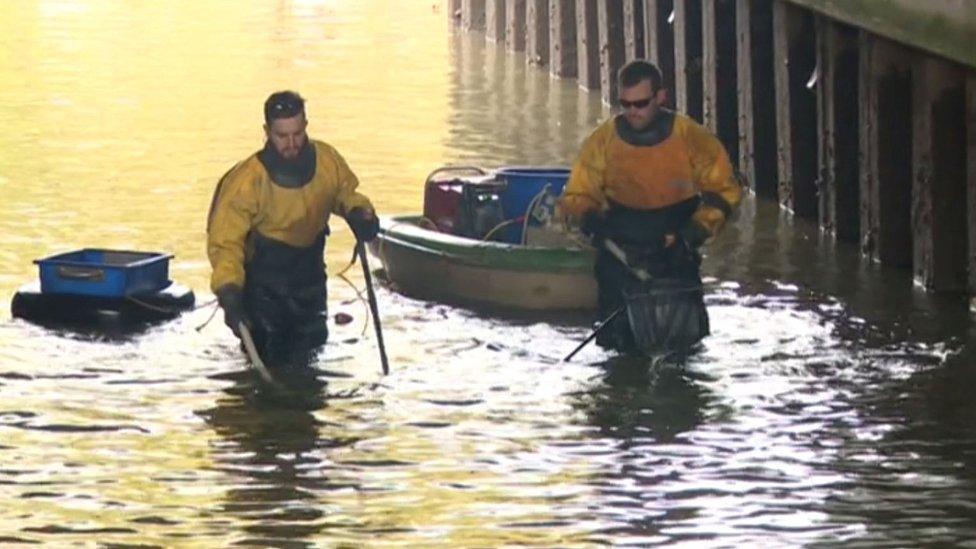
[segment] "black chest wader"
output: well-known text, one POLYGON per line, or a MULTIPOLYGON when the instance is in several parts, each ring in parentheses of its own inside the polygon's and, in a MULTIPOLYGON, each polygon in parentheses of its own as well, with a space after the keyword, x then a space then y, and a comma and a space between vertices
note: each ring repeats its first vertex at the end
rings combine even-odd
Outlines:
MULTIPOLYGON (((295 368, 310 365, 318 348, 325 344, 328 336, 326 277, 323 256, 328 230, 327 226, 309 247, 296 247, 252 231, 248 236, 249 257, 244 264, 246 281, 244 291, 246 311, 253 324, 252 334, 262 359, 271 368, 295 368)), ((284 161, 269 143, 257 155, 275 184, 289 188, 299 188, 309 183, 314 176, 316 163, 314 149, 307 140, 295 161, 284 161)))
POLYGON ((320 234, 313 245, 306 247, 295 247, 252 232, 249 238, 249 246, 252 251, 251 257, 245 264, 246 281, 244 295, 246 311, 253 324, 252 334, 262 359, 272 368, 286 368, 307 365, 314 357, 315 351, 326 342, 328 334, 327 326, 326 281, 323 259, 326 233, 320 234))
POLYGON ((625 251, 630 265, 646 270, 653 278, 647 282, 640 282, 621 261, 601 248, 594 267, 599 289, 598 299, 601 317, 605 318, 622 305, 626 306, 626 315, 619 315, 611 326, 597 337, 597 342, 601 347, 642 354, 654 354, 667 351, 685 351, 709 334, 709 319, 704 305, 700 268, 701 257, 696 250, 689 248, 682 240, 664 248, 665 234, 675 233, 687 223, 701 202, 697 196, 674 205, 654 210, 636 210, 612 203, 606 217, 605 234, 625 251))

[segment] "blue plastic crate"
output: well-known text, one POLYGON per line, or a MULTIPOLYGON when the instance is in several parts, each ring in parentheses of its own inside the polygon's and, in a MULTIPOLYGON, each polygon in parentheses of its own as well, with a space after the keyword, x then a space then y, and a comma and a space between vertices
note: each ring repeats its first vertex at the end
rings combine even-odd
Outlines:
POLYGON ((124 297, 130 295, 158 291, 170 284, 168 277, 168 264, 173 255, 151 252, 125 251, 101 249, 84 249, 51 256, 33 261, 39 266, 41 293, 70 294, 109 297, 124 297))

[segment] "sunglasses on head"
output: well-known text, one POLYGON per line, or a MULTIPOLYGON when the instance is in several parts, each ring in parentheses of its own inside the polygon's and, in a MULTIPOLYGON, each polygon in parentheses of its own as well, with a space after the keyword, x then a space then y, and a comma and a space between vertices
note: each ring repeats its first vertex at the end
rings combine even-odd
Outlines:
POLYGON ((274 112, 289 112, 298 110, 298 105, 294 101, 286 100, 280 100, 273 103, 272 102, 271 109, 274 112))
POLYGON ((631 108, 640 109, 646 108, 651 102, 652 98, 648 97, 648 98, 631 101, 619 99, 619 104, 623 109, 627 109, 631 108))

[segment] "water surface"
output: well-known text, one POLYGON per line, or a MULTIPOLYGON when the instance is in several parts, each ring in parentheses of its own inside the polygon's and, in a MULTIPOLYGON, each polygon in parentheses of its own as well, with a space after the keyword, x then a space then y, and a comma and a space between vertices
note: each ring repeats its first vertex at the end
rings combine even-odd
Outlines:
MULTIPOLYGON (((327 253, 332 311, 353 314, 353 323, 332 328, 332 339, 318 367, 327 372, 328 388, 284 400, 255 395, 243 358, 220 318, 198 331, 212 310, 206 307, 140 333, 55 330, 0 316, 0 542, 178 547, 255 546, 565 547, 614 546, 897 546, 975 543, 976 461, 968 312, 958 298, 928 296, 913 287, 907 273, 873 266, 768 203, 748 198, 735 224, 708 250, 705 266, 714 335, 684 365, 655 368, 587 347, 572 364, 558 362, 588 331, 577 319, 503 319, 378 291, 393 372, 382 378, 363 303, 338 275, 350 255, 351 238, 343 223, 335 221, 327 253)), ((418 212, 424 176, 440 164, 568 164, 587 131, 610 113, 594 95, 525 65, 525 58, 452 30, 439 2, 324 1, 130 3, 18 0, 4 5, 0 44, 0 293, 7 296, 35 276, 34 258, 85 246, 172 251, 172 276, 209 302, 203 223, 214 184, 223 171, 261 146, 261 103, 271 91, 292 87, 307 97, 311 133, 340 149, 383 214, 418 212)), ((347 278, 362 288, 354 267, 347 278)))

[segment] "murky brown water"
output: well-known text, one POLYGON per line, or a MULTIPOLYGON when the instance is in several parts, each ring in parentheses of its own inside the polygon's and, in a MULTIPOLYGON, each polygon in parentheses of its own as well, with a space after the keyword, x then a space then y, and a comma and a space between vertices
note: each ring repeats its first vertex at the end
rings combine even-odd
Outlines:
MULTIPOLYGON (((906 274, 864 264, 846 246, 835 250, 805 223, 792 221, 768 203, 751 200, 706 258, 714 335, 684 367, 655 370, 587 348, 572 365, 557 362, 587 331, 577 323, 496 319, 379 291, 393 372, 381 379, 374 342, 363 334, 364 307, 342 280, 331 278, 332 309, 355 315, 353 324, 335 327, 322 365, 331 380, 323 399, 282 403, 254 396, 235 341, 218 320, 197 333, 210 311, 202 309, 142 333, 118 338, 49 330, 0 315, 0 543, 37 542, 52 545, 215 547, 232 545, 470 547, 909 545, 976 544, 976 437, 968 314, 960 299, 930 297, 913 288, 906 274)), ((312 134, 330 141, 342 151, 383 213, 418 211, 423 177, 441 163, 567 164, 587 130, 606 114, 597 97, 524 66, 524 59, 452 32, 437 2, 343 1, 140 3, 21 0, 5 4, 0 26, 0 293, 7 296, 36 275, 33 258, 84 246, 174 251, 173 276, 208 300, 203 221, 215 179, 234 162, 261 146, 260 104, 271 90, 293 86, 308 98, 312 134)), ((327 256, 333 273, 347 260, 352 239, 339 222, 327 256)))

